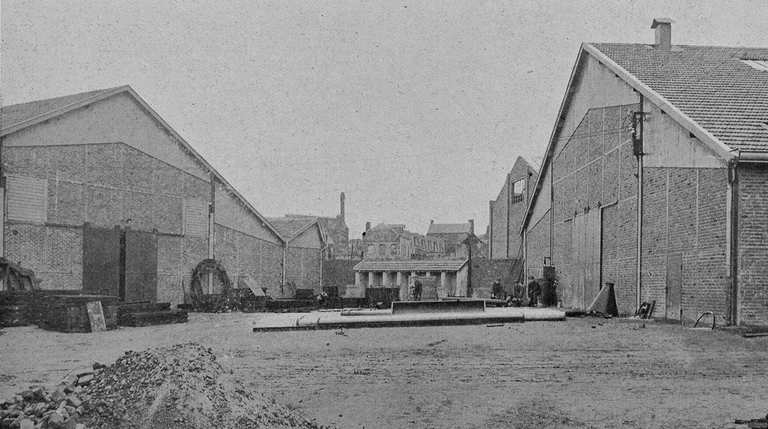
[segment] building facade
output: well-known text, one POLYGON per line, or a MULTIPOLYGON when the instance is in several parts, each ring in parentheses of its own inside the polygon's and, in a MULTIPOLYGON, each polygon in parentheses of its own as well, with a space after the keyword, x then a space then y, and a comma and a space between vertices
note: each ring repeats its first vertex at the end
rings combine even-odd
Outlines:
POLYGON ((620 313, 632 314, 642 302, 657 301, 653 316, 690 321, 711 310, 722 324, 768 324, 768 301, 765 242, 767 189, 768 129, 755 119, 768 116, 768 49, 733 48, 672 45, 670 19, 658 19, 652 24, 657 33, 655 44, 582 44, 523 224, 526 272, 540 277, 544 266, 554 266, 559 282, 558 297, 567 307, 586 308, 604 283, 614 283, 620 313))
MULTIPOLYGON (((283 239, 245 199, 128 86, 3 107, 2 149, 4 212, 1 242, 3 256, 35 271, 43 289, 66 289, 115 295, 124 301, 146 300, 179 303, 188 302, 192 270, 204 259, 216 258, 222 261, 232 281, 247 275, 272 292, 281 284, 283 239)), ((216 285, 208 284, 208 293, 214 293, 216 285)))
POLYGON ((270 224, 274 226, 286 240, 284 259, 284 270, 283 274, 284 284, 280 296, 292 298, 296 296, 296 289, 311 289, 318 295, 322 290, 323 254, 328 247, 324 230, 321 226, 318 218, 286 216, 282 218, 268 218, 270 224))
POLYGON ((488 255, 489 259, 513 259, 522 258, 522 237, 520 229, 537 177, 538 170, 533 163, 519 156, 507 176, 504 184, 496 199, 489 202, 489 221, 487 237, 488 255))

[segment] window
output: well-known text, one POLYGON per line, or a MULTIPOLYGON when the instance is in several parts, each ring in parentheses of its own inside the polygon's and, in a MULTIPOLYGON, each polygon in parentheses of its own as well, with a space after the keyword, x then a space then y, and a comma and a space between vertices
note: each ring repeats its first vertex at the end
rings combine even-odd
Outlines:
POLYGON ((367 247, 367 253, 369 256, 373 256, 375 253, 375 247, 373 244, 369 244, 367 247))
POLYGON ((380 244, 379 245, 379 254, 382 256, 386 256, 386 245, 382 243, 380 244))
POLYGON ((525 184, 525 179, 521 179, 513 183, 512 190, 512 197, 511 204, 515 204, 524 200, 525 184))
POLYGON ((7 218, 11 220, 40 223, 45 223, 47 220, 47 180, 28 177, 14 176, 7 176, 7 218))
POLYGON ((398 254, 398 245, 396 244, 391 244, 390 253, 391 251, 391 256, 397 256, 398 254))
POLYGON ((191 200, 184 200, 184 234, 189 236, 208 237, 209 208, 209 203, 202 201, 189 199, 191 200))

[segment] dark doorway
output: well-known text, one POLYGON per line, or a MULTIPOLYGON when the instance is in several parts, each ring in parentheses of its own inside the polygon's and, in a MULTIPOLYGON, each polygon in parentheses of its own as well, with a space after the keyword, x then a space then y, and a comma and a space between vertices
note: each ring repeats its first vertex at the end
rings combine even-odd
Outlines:
POLYGON ((124 301, 128 302, 146 300, 157 302, 157 235, 152 233, 128 230, 125 233, 125 290, 124 301))
POLYGON ((83 234, 83 290, 95 294, 105 294, 119 297, 121 249, 121 231, 117 229, 97 228, 85 223, 83 234))
POLYGON ((666 290, 666 318, 677 320, 681 319, 682 282, 682 253, 674 253, 668 254, 667 259, 666 290))
POLYGON ((153 233, 119 229, 99 228, 86 224, 84 228, 83 243, 83 290, 92 293, 116 296, 122 301, 127 302, 146 300, 155 302, 157 298, 157 235, 153 233))

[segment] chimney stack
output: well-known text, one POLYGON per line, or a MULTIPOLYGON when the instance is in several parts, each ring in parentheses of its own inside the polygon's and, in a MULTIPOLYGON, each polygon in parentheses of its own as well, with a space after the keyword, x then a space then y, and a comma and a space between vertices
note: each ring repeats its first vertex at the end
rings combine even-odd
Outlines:
POLYGON ((474 234, 474 219, 470 219, 469 221, 470 227, 470 234, 474 234))
POLYGON ((345 220, 345 196, 344 192, 341 192, 340 197, 340 217, 342 222, 346 221, 345 220))
POLYGON ((370 222, 366 222, 365 226, 365 230, 367 231, 370 230, 371 226, 371 223, 370 222))
POLYGON ((657 18, 653 20, 651 28, 655 30, 655 43, 654 47, 659 50, 670 51, 672 44, 671 37, 672 35, 671 24, 676 22, 669 18, 657 18))

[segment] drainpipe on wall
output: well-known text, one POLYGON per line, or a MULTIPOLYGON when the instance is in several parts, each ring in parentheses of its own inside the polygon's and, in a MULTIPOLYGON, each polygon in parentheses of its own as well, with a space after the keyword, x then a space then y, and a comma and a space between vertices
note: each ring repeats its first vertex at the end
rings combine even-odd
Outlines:
POLYGON ((286 254, 288 245, 286 241, 283 247, 282 263, 281 276, 281 297, 285 298, 286 273, 286 254))
POLYGON ((319 266, 320 272, 319 270, 320 278, 320 292, 324 291, 323 290, 323 275, 324 257, 324 253, 328 248, 331 244, 326 244, 320 251, 319 259, 320 261, 319 266))
POLYGON ((505 240, 505 259, 509 259, 510 257, 509 239, 510 231, 510 217, 511 213, 512 199, 514 195, 513 185, 511 182, 511 173, 507 175, 507 185, 508 191, 506 201, 507 199, 506 210, 506 217, 505 240))
POLYGON ((637 191, 637 242, 636 246, 637 250, 636 257, 636 309, 639 309, 642 304, 642 250, 643 220, 643 141, 644 110, 643 112, 644 97, 640 94, 640 111, 635 113, 633 138, 634 142, 634 150, 637 161, 637 176, 638 180, 637 191))
POLYGON ((728 256, 730 283, 729 324, 738 325, 738 231, 738 205, 739 197, 737 167, 741 152, 737 151, 735 156, 729 160, 727 165, 728 175, 728 200, 729 208, 728 213, 727 232, 729 249, 728 256))
MULTIPOLYGON (((215 259, 214 247, 215 233, 215 206, 216 184, 215 176, 211 173, 210 178, 211 187, 210 190, 210 198, 211 202, 209 206, 209 213, 208 254, 208 259, 215 259)), ((213 272, 207 274, 208 290, 208 294, 213 294, 213 285, 214 283, 213 272)))

